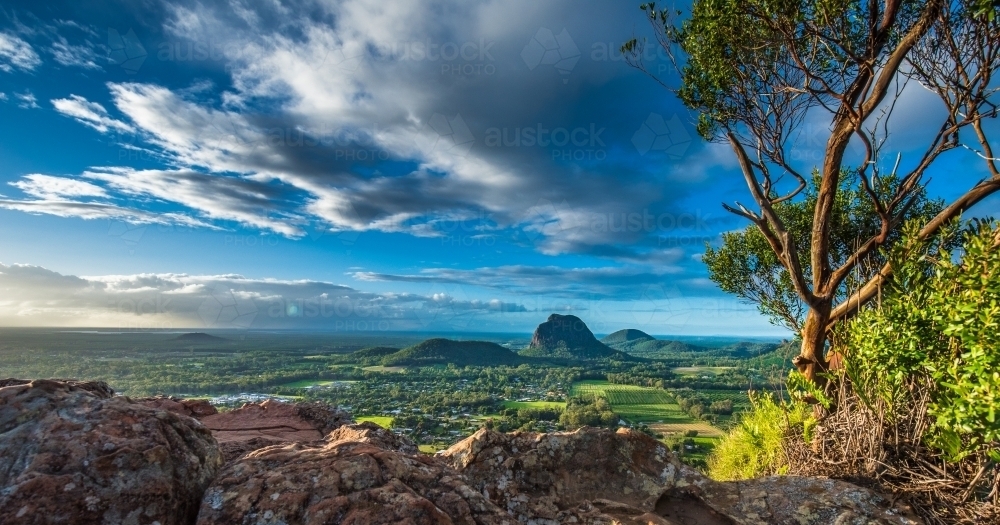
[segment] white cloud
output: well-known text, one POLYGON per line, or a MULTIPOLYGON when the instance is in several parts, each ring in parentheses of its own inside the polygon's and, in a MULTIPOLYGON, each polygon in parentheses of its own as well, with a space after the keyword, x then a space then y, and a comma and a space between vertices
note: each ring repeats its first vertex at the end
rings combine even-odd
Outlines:
POLYGON ((373 328, 398 329, 421 327, 421 321, 440 314, 442 310, 454 312, 498 312, 525 311, 523 306, 491 299, 464 301, 445 296, 366 292, 330 282, 302 280, 255 279, 233 274, 223 275, 152 274, 86 276, 65 275, 37 266, 0 263, 0 326, 87 326, 133 328, 276 328, 305 327, 350 329, 362 322, 373 328))
POLYGON ((9 183, 10 185, 18 188, 27 194, 37 198, 48 200, 55 200, 61 198, 90 197, 108 197, 107 193, 101 188, 85 181, 39 174, 24 175, 21 180, 9 183))
POLYGON ((101 104, 89 101, 84 97, 71 94, 69 98, 51 100, 52 104, 59 113, 70 117, 104 134, 112 129, 124 132, 130 132, 134 129, 124 122, 110 117, 107 111, 101 104))
POLYGON ((28 71, 33 70, 41 64, 41 60, 30 44, 16 36, 5 32, 0 32, 0 71, 10 72, 15 68, 28 71))
POLYGON ((23 93, 14 93, 15 98, 19 100, 18 107, 22 109, 36 109, 40 107, 37 103, 36 97, 30 91, 26 91, 23 93))
POLYGON ((62 65, 72 67, 80 67, 86 69, 101 69, 101 66, 96 63, 97 56, 93 48, 89 46, 69 44, 65 38, 59 36, 59 40, 53 43, 50 49, 56 61, 62 65))

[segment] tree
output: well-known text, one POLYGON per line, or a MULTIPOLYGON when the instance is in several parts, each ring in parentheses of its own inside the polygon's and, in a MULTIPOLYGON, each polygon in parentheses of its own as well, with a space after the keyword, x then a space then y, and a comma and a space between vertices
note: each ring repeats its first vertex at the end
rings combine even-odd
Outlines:
MULTIPOLYGON (((724 290, 754 305, 775 324, 782 325, 795 332, 801 332, 808 306, 797 294, 789 274, 757 226, 751 225, 743 230, 723 233, 721 247, 707 246, 703 261, 708 268, 710 278, 724 290)), ((857 172, 843 173, 830 218, 830 258, 835 266, 842 266, 862 242, 880 232, 879 217, 871 201, 857 185, 857 172)), ((808 244, 813 212, 818 197, 816 173, 804 193, 804 198, 775 205, 774 209, 797 246, 808 244)), ((871 279, 886 262, 882 251, 874 251, 861 258, 855 268, 836 291, 835 302, 843 302, 849 293, 871 279)), ((943 201, 929 201, 920 191, 914 203, 903 216, 905 222, 931 220, 943 207, 943 201)), ((805 252, 799 251, 799 263, 805 273, 810 274, 810 260, 805 252)), ((885 246, 895 245, 901 237, 899 230, 891 230, 885 246)), ((892 187, 882 187, 880 193, 892 193, 892 187)), ((888 184, 892 182, 884 179, 879 183, 888 184)))
MULTIPOLYGON (((753 199, 753 205, 723 205, 729 211, 750 220, 787 274, 788 282, 805 309, 799 332, 803 342, 794 363, 807 380, 821 382, 827 363, 824 353, 830 330, 874 297, 894 269, 886 263, 844 298, 844 284, 862 264, 889 244, 923 194, 929 168, 947 151, 965 147, 984 161, 987 175, 922 223, 919 237, 931 238, 941 227, 1000 188, 1000 172, 983 120, 997 115, 993 75, 1000 61, 1000 35, 996 3, 982 0, 884 0, 694 0, 690 18, 679 22, 679 12, 657 10, 653 2, 641 6, 656 31, 658 44, 672 57, 681 81, 675 92, 684 104, 698 113, 698 131, 704 138, 731 146, 753 199), (887 141, 898 100, 910 88, 932 92, 941 103, 943 117, 920 153, 904 160, 904 150, 890 151, 887 141), (869 201, 878 225, 843 257, 836 257, 834 232, 837 202, 847 176, 854 174, 854 190, 869 201), (823 119, 829 124, 820 166, 802 166, 791 153, 804 123, 823 119), (795 235, 781 214, 782 204, 809 201, 808 235, 795 235), (811 191, 808 173, 815 167, 816 177, 811 191), (852 142, 859 147, 861 154, 847 154, 852 142)), ((643 69, 644 42, 634 39, 622 47, 630 64, 643 69)))

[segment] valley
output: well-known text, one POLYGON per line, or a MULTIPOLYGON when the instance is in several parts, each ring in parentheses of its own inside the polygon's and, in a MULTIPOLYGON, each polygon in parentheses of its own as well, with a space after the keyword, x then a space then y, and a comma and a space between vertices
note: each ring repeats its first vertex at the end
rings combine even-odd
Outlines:
POLYGON ((747 389, 773 388, 781 383, 789 352, 777 342, 741 342, 707 346, 653 337, 634 329, 597 339, 578 317, 553 315, 532 334, 448 334, 394 333, 362 334, 242 331, 182 334, 177 333, 4 329, 0 333, 0 376, 9 377, 85 378, 106 381, 119 393, 130 396, 163 395, 206 398, 223 410, 270 397, 288 400, 329 402, 351 411, 358 420, 372 422, 413 439, 425 453, 439 451, 484 426, 501 430, 555 431, 583 426, 632 426, 664 442, 692 464, 699 465, 736 414, 748 407, 747 389))

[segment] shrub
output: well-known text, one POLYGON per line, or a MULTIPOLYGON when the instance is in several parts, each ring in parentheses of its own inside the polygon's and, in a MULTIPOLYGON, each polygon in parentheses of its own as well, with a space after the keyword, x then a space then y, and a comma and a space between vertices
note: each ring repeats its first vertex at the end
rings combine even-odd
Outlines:
POLYGON ((926 441, 956 461, 972 453, 1000 447, 1000 272, 1000 229, 993 222, 973 221, 962 233, 951 228, 935 241, 920 243, 911 241, 893 252, 894 280, 880 306, 866 310, 839 332, 837 342, 846 356, 845 371, 855 392, 870 407, 876 397, 888 404, 891 412, 902 403, 910 403, 910 385, 915 378, 931 385, 930 422, 926 441), (960 239, 961 249, 954 248, 960 239))
POLYGON ((738 480, 783 473, 788 468, 783 448, 783 439, 794 428, 805 423, 809 409, 806 405, 794 402, 787 404, 776 402, 771 393, 750 393, 751 408, 741 414, 738 424, 725 435, 715 447, 708 459, 708 472, 711 477, 718 480, 738 480))

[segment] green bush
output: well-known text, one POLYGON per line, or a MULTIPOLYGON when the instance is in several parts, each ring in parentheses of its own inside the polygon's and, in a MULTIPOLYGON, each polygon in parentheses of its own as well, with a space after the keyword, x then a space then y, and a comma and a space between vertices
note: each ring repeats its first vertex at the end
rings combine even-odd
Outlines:
MULTIPOLYGON (((893 251, 891 259, 895 271, 893 280, 880 305, 867 309, 837 333, 837 344, 846 356, 845 371, 856 393, 869 407, 878 398, 890 407, 889 413, 912 402, 910 391, 917 384, 928 385, 931 396, 928 411, 931 421, 926 437, 927 442, 955 461, 975 451, 996 450, 1000 441, 1000 278, 1000 230, 994 222, 974 221, 961 232, 952 227, 931 242, 908 241, 893 251)), ((909 238, 913 239, 914 229, 909 228, 909 238)))
POLYGON ((710 477, 719 480, 738 480, 783 473, 787 468, 787 461, 784 453, 783 440, 794 427, 804 424, 808 420, 809 409, 807 405, 796 402, 785 404, 776 402, 772 394, 766 393, 750 393, 751 408, 740 415, 739 423, 724 436, 715 447, 708 459, 708 472, 710 477))

